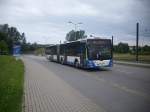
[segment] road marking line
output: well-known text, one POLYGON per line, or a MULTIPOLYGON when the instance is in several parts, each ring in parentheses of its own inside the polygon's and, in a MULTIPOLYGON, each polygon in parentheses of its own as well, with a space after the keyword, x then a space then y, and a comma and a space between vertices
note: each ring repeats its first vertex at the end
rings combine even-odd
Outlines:
POLYGON ((149 101, 150 99, 150 97, 146 94, 132 89, 127 88, 126 86, 122 86, 118 84, 114 83, 112 83, 113 86, 127 92, 140 96, 147 98, 149 101))
POLYGON ((131 72, 129 72, 118 69, 115 70, 118 72, 119 72, 127 74, 134 74, 131 72))

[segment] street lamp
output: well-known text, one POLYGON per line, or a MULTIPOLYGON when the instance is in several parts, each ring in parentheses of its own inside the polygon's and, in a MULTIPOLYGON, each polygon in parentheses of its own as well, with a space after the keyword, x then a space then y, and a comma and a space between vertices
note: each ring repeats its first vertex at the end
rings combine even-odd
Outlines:
POLYGON ((67 23, 73 24, 75 27, 75 38, 77 41, 76 36, 77 25, 82 24, 84 24, 82 22, 76 23, 75 23, 71 21, 70 21, 67 23))
POLYGON ((76 23, 75 23, 71 21, 67 22, 74 25, 75 25, 75 32, 77 28, 77 25, 82 24, 84 24, 82 22, 76 23))

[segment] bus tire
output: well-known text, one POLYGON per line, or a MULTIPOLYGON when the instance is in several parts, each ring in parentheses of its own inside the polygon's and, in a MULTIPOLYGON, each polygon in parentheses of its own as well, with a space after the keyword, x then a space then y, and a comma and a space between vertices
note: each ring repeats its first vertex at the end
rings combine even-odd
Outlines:
POLYGON ((61 63, 63 66, 64 62, 63 59, 61 57, 61 63))
POLYGON ((78 60, 75 60, 74 65, 76 68, 79 68, 79 64, 78 60))

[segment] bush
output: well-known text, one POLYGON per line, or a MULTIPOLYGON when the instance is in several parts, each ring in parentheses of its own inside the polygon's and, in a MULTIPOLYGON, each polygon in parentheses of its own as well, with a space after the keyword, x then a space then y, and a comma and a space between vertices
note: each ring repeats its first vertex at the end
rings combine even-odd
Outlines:
POLYGON ((1 40, 0 43, 0 54, 8 54, 8 47, 7 43, 3 40, 1 40))

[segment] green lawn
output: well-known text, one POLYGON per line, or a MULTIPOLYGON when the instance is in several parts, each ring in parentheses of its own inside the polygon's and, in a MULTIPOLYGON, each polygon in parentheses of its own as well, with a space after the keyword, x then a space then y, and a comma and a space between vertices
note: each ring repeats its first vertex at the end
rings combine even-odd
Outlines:
MULTIPOLYGON (((134 62, 135 60, 136 55, 135 57, 135 55, 127 54, 114 54, 114 60, 128 61, 130 61, 134 62)), ((139 55, 139 62, 148 63, 150 63, 150 55, 139 55)))
POLYGON ((0 112, 21 112, 22 110, 22 101, 23 91, 24 75, 24 66, 22 61, 20 60, 16 61, 12 56, 0 56, 0 112))

